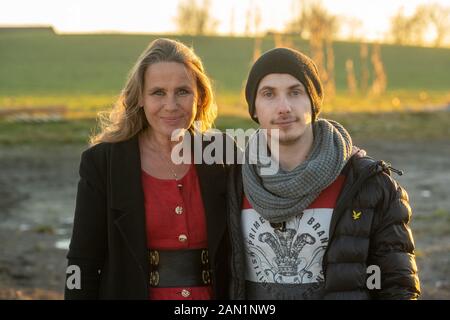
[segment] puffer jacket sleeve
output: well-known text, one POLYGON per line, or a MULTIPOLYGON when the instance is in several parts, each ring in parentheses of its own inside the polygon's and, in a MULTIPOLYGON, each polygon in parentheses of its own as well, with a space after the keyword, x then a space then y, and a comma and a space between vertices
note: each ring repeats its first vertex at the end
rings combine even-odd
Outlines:
MULTIPOLYGON (((94 150, 90 148, 82 154, 79 172, 80 178, 78 185, 74 222, 72 236, 68 254, 68 266, 75 266, 79 268, 81 275, 81 288, 69 288, 66 279, 65 294, 65 299, 97 299, 98 297, 101 272, 105 257, 106 247, 106 200, 104 182, 95 163, 94 150)), ((71 274, 67 274, 68 279, 71 274)))
POLYGON ((412 234, 409 224, 412 213, 407 192, 394 180, 384 172, 382 175, 377 177, 380 183, 383 187, 383 202, 378 206, 374 219, 370 244, 369 264, 378 266, 381 274, 381 288, 378 290, 372 290, 373 297, 379 299, 417 299, 420 294, 420 285, 418 276, 414 250, 415 248, 412 234))

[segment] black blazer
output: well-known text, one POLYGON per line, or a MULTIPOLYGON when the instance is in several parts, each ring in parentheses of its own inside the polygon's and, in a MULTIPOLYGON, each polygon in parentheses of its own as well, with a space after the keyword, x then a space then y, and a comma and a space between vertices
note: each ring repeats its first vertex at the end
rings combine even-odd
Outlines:
MULTIPOLYGON (((144 197, 141 182, 141 167, 138 140, 137 135, 129 140, 117 143, 101 143, 84 151, 81 158, 80 172, 72 237, 68 254, 68 265, 78 265, 81 271, 81 289, 69 289, 65 286, 65 299, 148 299, 149 279, 149 266, 147 254, 145 220, 144 197)), ((226 177, 227 167, 222 164, 207 165, 203 164, 196 164, 207 223, 207 236, 213 287, 216 299, 228 299, 229 270, 228 255, 229 248, 226 218, 227 211, 226 198, 226 177)))

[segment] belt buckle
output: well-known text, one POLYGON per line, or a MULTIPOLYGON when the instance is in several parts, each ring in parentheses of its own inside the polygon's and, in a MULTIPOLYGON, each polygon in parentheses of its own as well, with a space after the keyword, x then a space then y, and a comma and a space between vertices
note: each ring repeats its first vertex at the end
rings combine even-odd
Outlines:
MULTIPOLYGON (((198 251, 194 250, 188 254, 189 259, 194 259, 196 256, 197 266, 192 270, 197 269, 195 271, 196 285, 210 285, 212 282, 212 274, 209 265, 209 254, 207 249, 202 249, 198 251), (200 254, 200 261, 197 260, 199 252, 200 254), (200 267, 198 264, 200 262, 200 267), (201 267, 198 269, 196 268, 201 267)), ((165 251, 160 252, 157 250, 148 250, 149 274, 149 285, 152 287, 166 286, 167 284, 165 278, 167 275, 165 270, 161 269, 162 273, 163 281, 161 282, 160 266, 161 256, 164 261, 165 259, 164 257, 165 251)), ((166 265, 166 261, 162 264, 164 264, 164 269, 170 268, 170 265, 166 265)), ((173 257, 177 258, 177 254, 173 257)), ((179 256, 183 258, 183 255, 179 256)), ((194 263, 196 261, 191 261, 194 263)))
POLYGON ((153 287, 157 287, 159 283, 160 278, 158 270, 159 262, 160 261, 159 252, 156 250, 150 250, 149 253, 149 260, 151 271, 150 270, 149 281, 151 286, 153 287))
POLYGON ((207 265, 209 261, 209 259, 208 250, 204 249, 203 249, 201 253, 201 261, 203 265, 207 265))
POLYGON ((159 272, 157 271, 151 271, 150 274, 150 285, 153 287, 157 287, 159 283, 159 272))
POLYGON ((208 251, 207 249, 203 249, 201 252, 201 257, 202 269, 202 280, 204 285, 207 285, 211 283, 211 278, 209 268, 209 258, 208 251))
POLYGON ((203 284, 205 284, 206 285, 211 283, 211 281, 210 272, 207 270, 203 270, 202 273, 202 278, 203 284))
POLYGON ((149 255, 150 264, 153 266, 158 266, 159 264, 159 252, 156 250, 150 250, 149 255))

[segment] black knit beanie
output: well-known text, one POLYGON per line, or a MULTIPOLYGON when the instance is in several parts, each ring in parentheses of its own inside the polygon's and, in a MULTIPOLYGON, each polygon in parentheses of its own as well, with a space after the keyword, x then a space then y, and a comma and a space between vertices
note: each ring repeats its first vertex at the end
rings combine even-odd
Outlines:
POLYGON ((250 115, 253 120, 259 123, 254 116, 255 110, 255 102, 257 90, 260 82, 266 75, 273 73, 286 73, 291 75, 298 79, 305 87, 310 99, 312 107, 312 121, 315 121, 320 112, 323 100, 323 90, 319 75, 318 70, 315 64, 309 57, 298 51, 288 48, 276 48, 268 51, 261 55, 250 70, 246 85, 245 93, 250 115))

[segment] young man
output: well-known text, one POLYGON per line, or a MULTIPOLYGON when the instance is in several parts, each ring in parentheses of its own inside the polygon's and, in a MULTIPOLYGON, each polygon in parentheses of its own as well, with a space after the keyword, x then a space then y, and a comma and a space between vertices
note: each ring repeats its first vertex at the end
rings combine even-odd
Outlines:
POLYGON ((266 141, 270 141, 271 129, 279 129, 279 153, 272 152, 271 159, 279 164, 279 169, 272 175, 261 175, 262 164, 245 163, 235 167, 229 182, 230 194, 229 204, 232 245, 232 279, 231 297, 238 299, 417 299, 420 293, 412 234, 408 226, 411 214, 407 193, 391 176, 391 171, 397 171, 382 161, 376 161, 354 146, 348 132, 337 122, 318 118, 323 100, 323 88, 314 62, 304 54, 288 48, 276 48, 265 53, 255 62, 249 74, 246 86, 246 98, 252 119, 269 132, 266 141))

